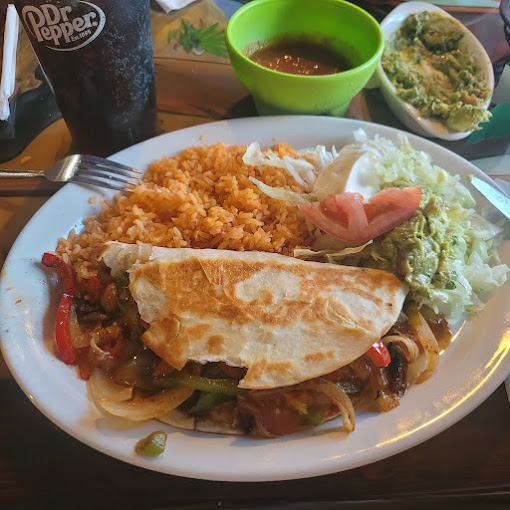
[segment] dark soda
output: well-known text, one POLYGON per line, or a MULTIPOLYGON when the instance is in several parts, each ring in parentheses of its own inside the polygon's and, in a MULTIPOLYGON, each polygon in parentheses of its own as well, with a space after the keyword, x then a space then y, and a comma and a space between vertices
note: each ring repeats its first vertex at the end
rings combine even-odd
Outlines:
POLYGON ((42 67, 55 93, 58 105, 71 133, 76 148, 79 152, 105 156, 155 135, 156 129, 156 107, 155 80, 149 0, 15 0, 18 13, 42 67))

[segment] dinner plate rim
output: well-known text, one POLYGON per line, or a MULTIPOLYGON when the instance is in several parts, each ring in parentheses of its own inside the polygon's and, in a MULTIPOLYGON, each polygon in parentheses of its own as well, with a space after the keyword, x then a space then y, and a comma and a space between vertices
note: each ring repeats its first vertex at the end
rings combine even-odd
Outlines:
MULTIPOLYGON (((473 393, 427 425, 389 443, 380 445, 376 448, 359 449, 355 455, 350 457, 340 452, 303 466, 297 464, 291 469, 282 470, 265 462, 249 466, 243 471, 223 465, 221 469, 213 469, 192 464, 183 466, 137 456, 132 453, 133 438, 115 438, 115 447, 106 447, 104 441, 98 443, 97 434, 85 432, 49 410, 46 399, 44 405, 32 396, 40 390, 34 386, 35 382, 20 370, 26 366, 27 360, 20 353, 23 348, 18 346, 9 331, 13 323, 8 314, 16 314, 11 302, 7 302, 8 291, 12 284, 11 265, 31 263, 35 260, 15 259, 27 236, 38 223, 38 218, 69 194, 88 196, 99 191, 93 187, 83 194, 74 184, 69 184, 55 194, 34 216, 27 224, 13 245, 6 259, 0 280, 0 346, 7 364, 18 384, 34 405, 49 419, 67 433, 96 450, 128 463, 156 471, 191 478, 227 481, 272 481, 305 478, 334 473, 362 466, 394 455, 410 448, 438 434, 468 414, 492 394, 503 381, 510 368, 510 358, 507 345, 505 352, 500 352, 493 368, 473 393)), ((276 142, 286 142, 284 128, 299 131, 301 138, 306 137, 305 128, 312 130, 320 126, 326 131, 339 127, 343 137, 361 127, 393 139, 400 133, 406 135, 413 146, 417 145, 461 162, 473 174, 493 184, 492 180, 470 163, 451 151, 419 136, 386 126, 357 120, 310 116, 275 116, 237 119, 204 124, 161 135, 131 147, 112 156, 113 160, 124 162, 137 158, 130 155, 175 139, 190 139, 188 145, 209 144, 216 131, 230 133, 233 140, 241 133, 248 144, 248 131, 275 128, 281 135, 271 138, 276 142)), ((335 434, 328 428, 326 432, 315 435, 304 433, 272 441, 259 442, 251 439, 227 439, 218 441, 218 447, 208 434, 171 431, 172 440, 194 446, 201 443, 221 452, 228 447, 227 454, 258 447, 270 458, 277 452, 292 452, 293 442, 297 445, 296 455, 309 451, 311 440, 320 442, 321 447, 329 443, 325 438, 335 434)), ((510 314, 499 329, 500 347, 510 342, 510 314)), ((61 363, 55 359, 52 366, 62 373, 61 363)), ((66 366, 65 377, 78 377, 66 366)), ((356 430, 350 435, 336 440, 349 442, 356 430)), ((78 381, 82 388, 86 391, 84 381, 78 381)), ((293 132, 287 138, 299 138, 293 132)), ((509 294, 507 288, 498 292, 509 294)), ((403 405, 409 407, 404 396, 403 405)), ((85 402, 85 407, 89 408, 91 403, 85 402)), ((360 425, 365 430, 365 420, 360 425)), ((37 364, 38 359, 29 361, 37 364)), ((181 147, 169 152, 179 151, 181 147)))

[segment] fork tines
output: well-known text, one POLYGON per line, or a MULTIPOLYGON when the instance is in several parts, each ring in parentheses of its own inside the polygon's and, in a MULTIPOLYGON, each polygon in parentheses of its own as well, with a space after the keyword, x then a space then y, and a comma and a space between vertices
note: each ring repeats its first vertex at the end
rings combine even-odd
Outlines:
POLYGON ((73 180, 85 183, 118 190, 128 191, 132 191, 141 175, 140 171, 125 165, 93 156, 86 155, 81 158, 78 169, 74 176, 73 180))

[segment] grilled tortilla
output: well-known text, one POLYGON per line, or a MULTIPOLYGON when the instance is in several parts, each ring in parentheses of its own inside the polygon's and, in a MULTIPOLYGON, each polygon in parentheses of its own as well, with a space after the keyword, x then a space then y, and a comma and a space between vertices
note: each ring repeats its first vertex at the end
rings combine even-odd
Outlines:
POLYGON ((211 249, 163 248, 142 244, 134 245, 112 242, 107 244, 101 256, 114 275, 127 270, 130 278, 130 290, 139 310, 140 317, 150 325, 142 337, 145 344, 170 365, 179 370, 190 360, 202 363, 223 361, 229 365, 248 369, 238 387, 249 389, 266 389, 292 385, 330 373, 360 357, 396 323, 407 291, 396 276, 378 270, 304 261, 285 256, 263 252, 241 252, 211 249))

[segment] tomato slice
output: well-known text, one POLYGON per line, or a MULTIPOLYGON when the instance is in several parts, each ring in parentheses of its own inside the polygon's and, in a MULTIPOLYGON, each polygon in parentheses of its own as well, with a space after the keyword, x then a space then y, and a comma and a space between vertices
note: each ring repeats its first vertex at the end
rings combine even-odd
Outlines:
POLYGON ((332 195, 319 202, 314 202, 299 205, 301 212, 320 229, 336 238, 346 242, 356 243, 369 241, 399 225, 411 217, 419 207, 422 191, 420 187, 408 187, 403 189, 393 188, 387 188, 374 195, 365 203, 361 194, 349 192, 332 195))

